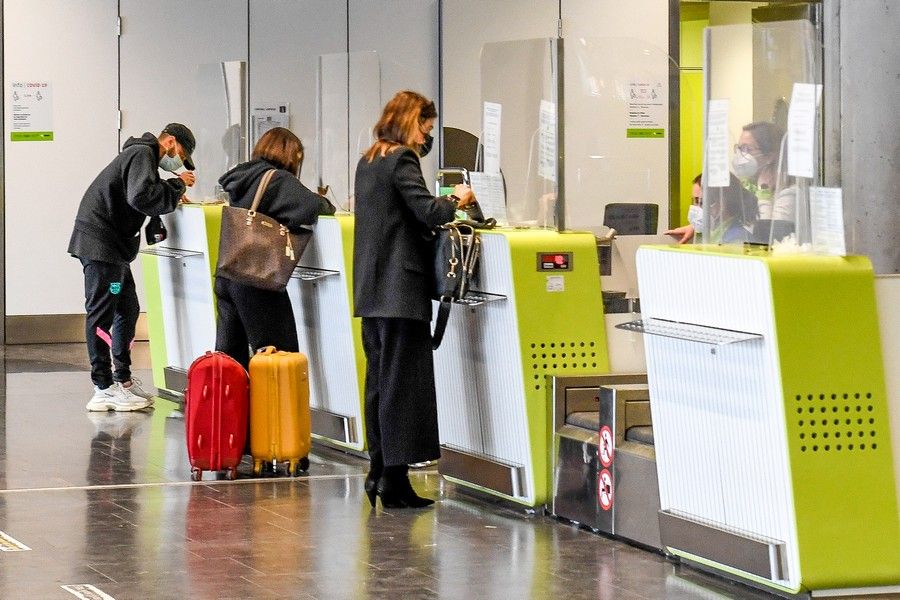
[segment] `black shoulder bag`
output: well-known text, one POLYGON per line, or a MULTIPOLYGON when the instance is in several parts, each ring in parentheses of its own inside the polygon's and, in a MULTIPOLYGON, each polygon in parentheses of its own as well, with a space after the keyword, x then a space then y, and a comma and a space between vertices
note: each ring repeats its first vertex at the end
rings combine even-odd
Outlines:
MULTIPOLYGON (((475 204, 472 208, 481 218, 477 220, 455 221, 437 227, 434 231, 434 266, 435 287, 434 298, 440 302, 431 343, 435 351, 440 346, 446 327, 453 302, 462 300, 468 291, 470 284, 476 275, 480 255, 481 241, 477 229, 492 229, 497 222, 493 219, 484 219, 480 208, 475 204)), ((476 213, 467 211, 470 216, 476 216, 476 213)))

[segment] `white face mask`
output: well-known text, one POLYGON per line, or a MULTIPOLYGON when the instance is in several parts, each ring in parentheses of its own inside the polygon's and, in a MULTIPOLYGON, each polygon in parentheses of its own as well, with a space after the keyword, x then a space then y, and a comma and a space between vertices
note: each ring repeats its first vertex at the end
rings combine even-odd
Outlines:
POLYGON ((163 170, 174 173, 183 166, 183 162, 176 149, 175 156, 169 156, 167 152, 160 161, 159 166, 163 170))
POLYGON ((732 160, 732 166, 735 176, 742 178, 751 178, 756 175, 759 170, 759 165, 757 159, 753 156, 736 150, 732 160))
POLYGON ((695 205, 691 205, 689 208, 687 217, 689 222, 694 228, 697 233, 702 232, 703 226, 703 210, 701 206, 695 205))

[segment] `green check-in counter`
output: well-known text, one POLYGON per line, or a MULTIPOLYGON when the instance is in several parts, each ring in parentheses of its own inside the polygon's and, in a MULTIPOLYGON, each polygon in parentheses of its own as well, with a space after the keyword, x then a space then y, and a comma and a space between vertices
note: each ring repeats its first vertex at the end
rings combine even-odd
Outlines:
MULTIPOLYGON (((365 365, 361 344, 359 319, 352 318, 352 259, 353 215, 322 216, 315 227, 315 232, 287 288, 294 310, 300 349, 308 356, 310 368, 310 401, 314 439, 352 451, 365 451, 362 393, 365 365)), ((163 218, 169 235, 165 241, 142 251, 154 385, 165 393, 179 397, 185 388, 187 369, 195 358, 215 347, 216 318, 213 285, 218 250, 222 205, 203 205, 187 204, 163 218)))
POLYGON ((167 240, 140 251, 145 281, 146 307, 154 384, 162 393, 178 397, 186 387, 186 372, 193 360, 215 346, 216 323, 213 281, 218 252, 222 205, 183 204, 172 213, 162 217, 168 232, 167 240))
POLYGON ((896 331, 880 331, 872 266, 866 257, 774 256, 755 249, 700 247, 642 247, 637 257, 642 309, 640 327, 644 331, 661 503, 660 530, 663 546, 682 559, 782 592, 823 594, 896 592, 900 576, 900 531, 893 459, 891 422, 884 366, 898 368, 883 361, 881 335, 894 336, 896 331))
POLYGON ((540 506, 548 502, 552 486, 552 396, 547 388, 550 375, 583 375, 609 372, 596 241, 591 233, 562 233, 545 230, 497 229, 481 232, 482 252, 479 276, 467 298, 452 309, 443 343, 435 354, 435 366, 442 456, 438 464, 441 474, 456 483, 527 506, 540 506))
POLYGON ((363 399, 365 360, 361 340, 361 320, 353 316, 352 285, 354 215, 320 216, 312 237, 288 286, 298 332, 299 347, 309 358, 310 400, 313 437, 319 442, 354 452, 366 451, 363 399))

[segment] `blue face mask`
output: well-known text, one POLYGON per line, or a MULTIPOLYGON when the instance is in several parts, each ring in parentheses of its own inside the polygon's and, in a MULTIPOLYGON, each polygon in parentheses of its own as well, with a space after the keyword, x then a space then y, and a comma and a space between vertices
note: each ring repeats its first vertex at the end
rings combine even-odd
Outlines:
POLYGON ((159 166, 162 169, 174 173, 183 166, 183 162, 181 158, 176 152, 175 156, 164 155, 160 161, 159 166))

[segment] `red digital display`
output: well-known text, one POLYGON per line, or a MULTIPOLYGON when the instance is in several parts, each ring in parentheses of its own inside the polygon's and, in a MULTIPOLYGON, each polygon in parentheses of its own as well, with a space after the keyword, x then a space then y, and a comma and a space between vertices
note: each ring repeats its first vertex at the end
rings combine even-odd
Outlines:
POLYGON ((538 256, 538 270, 545 271, 571 270, 571 253, 540 253, 538 256))

